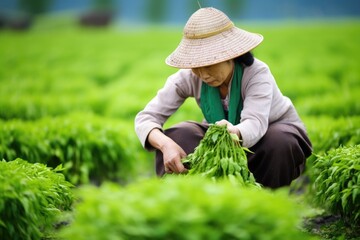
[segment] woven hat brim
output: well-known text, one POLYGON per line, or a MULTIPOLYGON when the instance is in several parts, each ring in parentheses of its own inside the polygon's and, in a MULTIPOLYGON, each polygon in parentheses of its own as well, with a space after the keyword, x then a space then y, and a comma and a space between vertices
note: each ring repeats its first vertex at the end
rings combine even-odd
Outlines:
POLYGON ((252 50, 262 42, 263 36, 259 34, 253 33, 234 27, 231 29, 210 37, 198 39, 190 39, 183 37, 180 43, 174 52, 166 58, 165 62, 170 66, 183 69, 203 67, 226 61, 242 55, 252 50))

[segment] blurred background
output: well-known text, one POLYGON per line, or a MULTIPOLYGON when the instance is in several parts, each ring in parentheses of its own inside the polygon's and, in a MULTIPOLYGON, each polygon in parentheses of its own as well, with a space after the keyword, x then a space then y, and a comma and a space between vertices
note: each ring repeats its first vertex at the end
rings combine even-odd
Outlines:
MULTIPOLYGON (((326 151, 331 148, 360 142, 360 53, 360 0, 148 0, 0 0, 0 159, 12 160, 18 157, 33 162, 42 162, 54 167, 61 163, 67 167, 66 177, 74 183, 99 182, 105 179, 121 179, 129 182, 140 176, 153 175, 153 152, 144 151, 134 131, 134 118, 156 94, 168 77, 177 70, 166 65, 163 60, 177 47, 182 35, 182 29, 190 15, 201 7, 214 7, 223 11, 240 27, 252 32, 261 33, 264 37, 263 43, 253 51, 256 57, 268 64, 282 92, 292 100, 309 131, 316 152, 326 151)), ((202 114, 194 99, 187 99, 180 109, 166 122, 164 128, 185 120, 203 121, 202 114)))
POLYGON ((235 20, 294 20, 319 19, 350 18, 355 18, 360 16, 360 1, 356 0, 277 0, 270 1, 264 0, 183 0, 181 1, 175 0, 77 0, 0 0, 0 11, 2 26, 6 25, 20 25, 21 21, 37 15, 46 13, 57 14, 64 13, 81 14, 84 22, 93 22, 94 25, 97 20, 91 20, 97 18, 98 25, 104 24, 111 19, 112 22, 126 24, 146 24, 150 23, 173 24, 184 24, 188 18, 199 6, 206 7, 210 6, 215 7, 227 13, 229 17, 235 20), (85 12, 93 17, 85 16, 85 12))

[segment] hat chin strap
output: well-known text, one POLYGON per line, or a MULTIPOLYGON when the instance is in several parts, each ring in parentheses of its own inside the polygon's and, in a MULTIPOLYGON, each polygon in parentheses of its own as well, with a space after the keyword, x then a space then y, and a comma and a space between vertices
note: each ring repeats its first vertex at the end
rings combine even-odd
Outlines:
POLYGON ((229 30, 234 26, 233 22, 230 21, 229 23, 222 28, 214 31, 197 35, 193 34, 189 34, 189 32, 184 32, 184 37, 188 39, 200 39, 210 37, 218 34, 225 31, 229 30))

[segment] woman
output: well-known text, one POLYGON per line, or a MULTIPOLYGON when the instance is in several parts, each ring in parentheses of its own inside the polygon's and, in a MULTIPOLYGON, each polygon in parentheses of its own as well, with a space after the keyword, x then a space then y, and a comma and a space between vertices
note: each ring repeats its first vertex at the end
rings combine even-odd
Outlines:
POLYGON ((237 134, 241 140, 244 147, 248 147, 254 154, 248 153, 248 166, 257 181, 267 187, 274 188, 290 185, 291 181, 299 176, 304 169, 306 158, 310 155, 312 150, 310 141, 307 136, 306 130, 291 101, 281 93, 267 65, 254 57, 250 51, 260 44, 264 38, 260 35, 248 32, 236 27, 224 13, 214 8, 201 8, 190 17, 184 28, 183 37, 178 47, 166 60, 167 65, 181 69, 168 78, 164 86, 142 111, 138 113, 135 119, 135 128, 142 145, 149 150, 156 149, 156 172, 160 177, 165 173, 185 173, 187 169, 180 160, 193 151, 203 137, 210 123, 221 125, 226 125, 229 132, 237 134), (204 115, 205 119, 203 123, 186 121, 166 130, 162 129, 163 124, 181 105, 189 97, 194 97, 204 115))

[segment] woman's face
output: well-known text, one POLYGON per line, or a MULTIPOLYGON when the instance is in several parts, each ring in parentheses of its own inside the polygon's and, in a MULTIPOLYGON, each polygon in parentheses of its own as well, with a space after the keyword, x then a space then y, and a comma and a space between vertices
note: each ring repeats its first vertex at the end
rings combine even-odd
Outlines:
POLYGON ((209 85, 213 87, 218 87, 222 85, 223 83, 228 84, 232 76, 233 71, 234 67, 234 63, 233 60, 229 60, 227 61, 212 65, 203 67, 195 68, 192 69, 193 73, 203 80, 202 81, 209 85))

